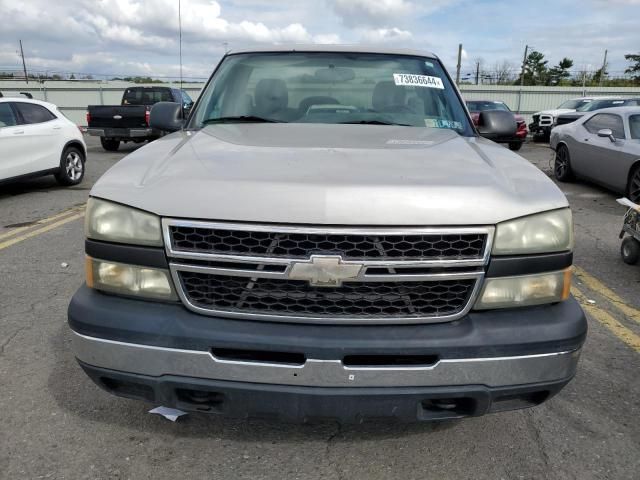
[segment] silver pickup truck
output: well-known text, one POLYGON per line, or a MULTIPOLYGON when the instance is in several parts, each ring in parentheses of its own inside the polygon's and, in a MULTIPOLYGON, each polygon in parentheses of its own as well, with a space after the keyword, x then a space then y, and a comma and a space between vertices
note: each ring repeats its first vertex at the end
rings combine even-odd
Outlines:
POLYGON ((86 214, 86 282, 73 297, 68 314, 75 354, 84 371, 107 392, 160 405, 240 417, 261 416, 297 422, 331 417, 348 423, 389 416, 406 421, 450 419, 538 405, 560 391, 574 376, 587 329, 584 313, 570 294, 573 237, 571 213, 565 196, 542 172, 517 155, 483 137, 511 135, 517 127, 510 112, 482 111, 476 130, 455 86, 436 55, 417 51, 354 47, 278 47, 230 52, 221 60, 185 123, 181 119, 181 104, 158 102, 149 115, 152 128, 175 132, 133 152, 108 171, 92 188, 86 214))

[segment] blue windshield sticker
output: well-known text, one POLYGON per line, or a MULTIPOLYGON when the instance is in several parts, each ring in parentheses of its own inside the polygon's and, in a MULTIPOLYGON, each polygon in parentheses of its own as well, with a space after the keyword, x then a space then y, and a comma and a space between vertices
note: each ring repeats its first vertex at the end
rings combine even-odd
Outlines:
POLYGON ((435 128, 455 129, 460 130, 464 127, 461 122, 449 120, 441 119, 426 118, 424 121, 426 127, 435 128))

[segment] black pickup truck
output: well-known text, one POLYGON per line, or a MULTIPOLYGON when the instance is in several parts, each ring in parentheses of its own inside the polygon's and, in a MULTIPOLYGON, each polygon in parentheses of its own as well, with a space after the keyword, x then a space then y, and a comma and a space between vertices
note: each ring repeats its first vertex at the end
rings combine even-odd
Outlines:
POLYGON ((100 136, 102 147, 109 152, 118 150, 120 143, 132 141, 138 143, 155 139, 162 135, 162 132, 152 129, 149 125, 149 113, 152 106, 157 102, 168 101, 182 104, 185 119, 194 102, 185 91, 181 89, 159 86, 151 87, 130 87, 125 90, 122 98, 121 105, 89 105, 87 111, 87 133, 94 136, 100 136))

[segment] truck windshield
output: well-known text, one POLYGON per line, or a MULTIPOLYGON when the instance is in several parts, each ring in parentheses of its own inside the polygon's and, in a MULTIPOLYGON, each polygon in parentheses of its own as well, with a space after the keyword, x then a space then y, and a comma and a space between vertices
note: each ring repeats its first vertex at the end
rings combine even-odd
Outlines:
POLYGON ((599 100, 588 103, 580 106, 577 109, 578 112, 587 112, 609 107, 620 106, 625 104, 625 100, 620 100, 611 99, 607 100, 599 100))
POLYGON ((199 128, 211 123, 259 121, 295 123, 354 123, 451 129, 463 135, 472 136, 474 132, 455 90, 437 59, 402 55, 336 52, 269 52, 260 53, 233 54, 226 57, 207 86, 190 121, 189 128, 199 128))
POLYGON ((561 104, 558 108, 559 109, 576 109, 581 106, 587 104, 591 102, 591 100, 583 99, 572 99, 574 100, 569 100, 561 104))
POLYGON ((469 110, 475 112, 494 110, 511 111, 503 102, 495 101, 468 101, 467 104, 469 110))

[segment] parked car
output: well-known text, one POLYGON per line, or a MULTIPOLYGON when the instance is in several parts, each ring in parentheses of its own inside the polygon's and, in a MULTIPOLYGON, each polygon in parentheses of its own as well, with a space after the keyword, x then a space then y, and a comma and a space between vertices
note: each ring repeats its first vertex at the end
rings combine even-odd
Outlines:
POLYGON ((584 178, 604 186, 616 192, 623 194, 633 202, 640 203, 640 107, 617 107, 599 110, 585 115, 574 122, 556 127, 552 132, 550 146, 555 152, 554 174, 559 181, 569 181, 576 177, 584 178))
MULTIPOLYGON (((455 84, 435 55, 414 50, 325 45, 285 47, 280 45, 226 53, 205 87, 186 124, 180 119, 181 104, 160 101, 151 109, 151 128, 173 132, 119 160, 92 188, 86 214, 87 283, 75 293, 68 310, 73 348, 82 368, 101 387, 111 393, 176 408, 236 416, 278 416, 297 421, 331 416, 348 423, 387 416, 410 421, 454 418, 539 405, 562 389, 574 376, 587 328, 584 314, 570 293, 573 240, 571 214, 566 197, 544 173, 516 154, 478 135, 455 84)), ((497 136, 515 135, 516 123, 509 111, 481 111, 478 131, 497 136)))
POLYGON ((612 97, 607 99, 599 99, 582 105, 575 112, 560 114, 556 118, 554 126, 570 123, 580 118, 587 113, 606 108, 628 106, 640 106, 640 98, 628 98, 612 97))
POLYGON ((579 98, 571 99, 564 102, 556 109, 540 111, 533 114, 532 118, 533 122, 529 124, 529 129, 534 137, 535 140, 540 140, 549 141, 551 130, 555 123, 558 115, 575 111, 579 108, 601 97, 581 97, 579 98))
POLYGON ((179 102, 182 106, 181 114, 186 118, 193 104, 192 100, 184 90, 160 86, 151 87, 130 87, 125 90, 120 105, 88 105, 86 118, 87 124, 87 134, 100 137, 102 148, 108 151, 117 151, 121 142, 132 142, 139 143, 157 138, 163 133, 153 129, 149 125, 149 111, 154 104, 161 101, 179 102))
POLYGON ((63 185, 74 185, 81 182, 85 174, 86 148, 82 134, 78 127, 64 116, 54 104, 21 97, 1 97, 0 102, 0 183, 26 178, 53 174, 58 182, 63 185))
MULTIPOLYGON (((466 102, 467 108, 469 109, 474 125, 478 126, 480 116, 480 112, 490 110, 499 110, 511 112, 509 108, 504 102, 488 100, 471 100, 466 102)), ((513 114, 517 125, 517 130, 514 136, 491 139, 498 143, 507 143, 510 150, 518 151, 526 139, 528 132, 525 119, 521 115, 513 114)))

